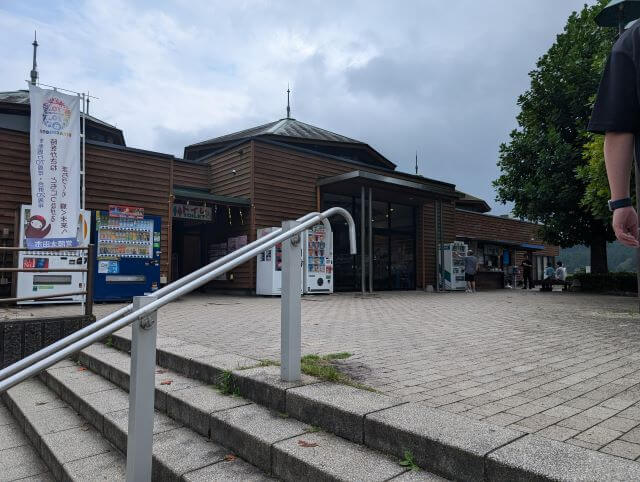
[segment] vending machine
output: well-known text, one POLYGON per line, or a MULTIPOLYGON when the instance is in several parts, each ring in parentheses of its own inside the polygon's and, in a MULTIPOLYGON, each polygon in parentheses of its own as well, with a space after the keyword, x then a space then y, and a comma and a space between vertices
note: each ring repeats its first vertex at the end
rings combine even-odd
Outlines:
POLYGON ((327 230, 323 223, 303 232, 302 244, 305 251, 303 253, 303 290, 305 294, 333 293, 333 263, 332 234, 331 230, 327 230))
POLYGON ((467 251, 467 245, 461 242, 455 242, 442 245, 442 249, 444 256, 444 263, 441 268, 443 275, 445 290, 466 290, 465 272, 465 265, 464 261, 467 251))
POLYGON ((146 216, 134 210, 112 210, 108 211, 95 211, 94 236, 96 247, 96 265, 94 287, 94 300, 99 301, 126 300, 158 290, 160 278, 160 248, 161 218, 157 216, 146 216))
MULTIPOLYGON (((42 272, 38 273, 18 272, 16 293, 17 297, 53 295, 85 290, 86 273, 78 272, 42 272)), ((87 250, 51 251, 43 250, 21 251, 18 255, 18 266, 25 269, 44 268, 54 268, 75 269, 87 267, 87 250)), ((91 231, 91 217, 89 211, 81 211, 76 232, 76 240, 79 247, 88 247, 91 231)), ((85 295, 71 295, 58 298, 20 301, 19 304, 83 303, 85 295)), ((26 247, 25 235, 31 215, 31 205, 21 205, 20 234, 20 247, 26 247)))
MULTIPOLYGON (((256 294, 270 296, 281 295, 282 275, 282 246, 279 242, 278 244, 263 252, 257 256, 256 279, 256 294)), ((267 228, 262 228, 257 230, 257 239, 263 237, 280 228, 272 227, 267 228)))

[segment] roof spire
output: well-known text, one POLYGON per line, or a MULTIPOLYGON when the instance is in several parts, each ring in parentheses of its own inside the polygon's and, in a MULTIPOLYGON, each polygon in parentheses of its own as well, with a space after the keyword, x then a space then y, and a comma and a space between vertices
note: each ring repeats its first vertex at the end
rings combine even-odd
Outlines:
POLYGON ((289 85, 288 83, 287 96, 287 119, 290 119, 290 92, 289 85))
POLYGON ((415 172, 417 176, 418 174, 418 152, 416 149, 415 166, 415 172))
POLYGON ((32 85, 36 85, 38 78, 36 55, 38 44, 36 36, 37 32, 35 30, 34 32, 34 40, 32 44, 33 46, 33 64, 31 72, 30 71, 31 83, 32 85))

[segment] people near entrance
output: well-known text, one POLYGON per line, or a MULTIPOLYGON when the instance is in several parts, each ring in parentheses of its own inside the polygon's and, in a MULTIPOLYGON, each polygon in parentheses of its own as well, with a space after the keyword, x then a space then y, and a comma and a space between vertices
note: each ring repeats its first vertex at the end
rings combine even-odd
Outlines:
POLYGON ((467 255, 464 259, 465 267, 465 280, 467 284, 466 293, 472 293, 476 291, 476 285, 475 276, 477 272, 478 259, 474 254, 472 250, 468 250, 467 255))
POLYGON ((522 262, 521 265, 523 277, 523 289, 533 289, 534 285, 532 273, 532 269, 533 265, 528 255, 527 255, 522 262))
POLYGON ((558 260, 557 265, 557 267, 555 272, 555 276, 557 280, 564 282, 566 282, 567 272, 566 268, 564 267, 562 262, 558 260))
POLYGON ((541 291, 552 291, 552 287, 556 279, 556 269, 552 265, 548 265, 544 270, 544 277, 542 281, 542 286, 541 291))

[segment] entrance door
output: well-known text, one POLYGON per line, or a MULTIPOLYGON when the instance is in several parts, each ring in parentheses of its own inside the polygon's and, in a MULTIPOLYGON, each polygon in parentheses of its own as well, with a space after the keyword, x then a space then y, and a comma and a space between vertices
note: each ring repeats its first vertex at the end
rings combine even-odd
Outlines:
POLYGON ((414 235, 401 233, 391 235, 390 265, 391 277, 391 289, 396 290, 411 290, 415 289, 415 242, 414 235))
POLYGON ((199 234, 195 234, 185 233, 183 237, 183 260, 182 264, 183 268, 182 276, 190 273, 198 269, 202 266, 201 245, 201 239, 199 234))
POLYGON ((389 244, 389 237, 385 234, 378 234, 374 233, 373 238, 373 280, 374 290, 378 291, 391 289, 389 275, 390 267, 389 244))

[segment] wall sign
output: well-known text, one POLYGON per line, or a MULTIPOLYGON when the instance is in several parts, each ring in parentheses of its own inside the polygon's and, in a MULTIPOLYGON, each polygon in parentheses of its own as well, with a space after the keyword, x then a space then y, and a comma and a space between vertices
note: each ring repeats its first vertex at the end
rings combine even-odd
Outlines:
POLYGON ((177 204, 173 204, 173 217, 176 218, 188 219, 201 220, 212 221, 212 210, 210 207, 193 205, 177 204))
POLYGON ((109 217, 116 218, 142 219, 144 219, 144 208, 140 207, 136 207, 119 205, 109 205, 109 217))

